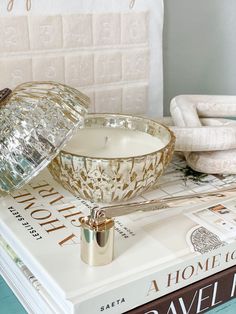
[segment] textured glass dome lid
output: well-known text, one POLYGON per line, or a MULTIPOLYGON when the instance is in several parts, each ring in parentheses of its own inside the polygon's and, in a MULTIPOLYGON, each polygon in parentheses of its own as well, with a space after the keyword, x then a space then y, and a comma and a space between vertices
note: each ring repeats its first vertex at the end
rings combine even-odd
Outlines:
POLYGON ((8 89, 0 90, 0 190, 7 192, 20 188, 43 169, 58 153, 71 137, 73 133, 77 128, 82 127, 89 103, 89 98, 74 88, 54 82, 30 82, 19 85, 12 91, 8 89))

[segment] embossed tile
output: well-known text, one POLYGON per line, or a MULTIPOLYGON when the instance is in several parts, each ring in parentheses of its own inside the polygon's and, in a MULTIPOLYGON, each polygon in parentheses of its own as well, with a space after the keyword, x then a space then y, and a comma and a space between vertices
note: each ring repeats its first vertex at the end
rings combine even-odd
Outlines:
POLYGON ((92 46, 92 14, 76 14, 74 15, 67 15, 63 16, 63 37, 64 47, 69 48, 92 46))
POLYGON ((30 58, 26 59, 20 58, 7 59, 1 58, 0 61, 0 67, 1 71, 0 80, 0 89, 7 87, 11 88, 11 89, 24 82, 31 81, 32 79, 32 71, 31 60, 30 58))
POLYGON ((109 83, 113 82, 120 81, 122 76, 121 65, 121 53, 119 52, 116 52, 112 53, 97 53, 95 56, 95 82, 98 83, 109 83))
POLYGON ((29 47, 29 41, 28 26, 27 17, 20 16, 12 18, 8 17, 1 17, 0 20, 0 52, 13 52, 24 51, 28 49, 29 47))
POLYGON ((136 50, 128 51, 124 52, 122 58, 123 78, 125 80, 137 80, 148 79, 149 73, 149 50, 147 49, 138 49, 140 50, 136 50))
POLYGON ((47 49, 56 49, 62 47, 62 20, 61 16, 55 16, 29 16, 29 24, 30 44, 31 48, 35 50, 36 49, 40 50, 47 49))
POLYGON ((116 13, 108 13, 106 14, 95 14, 93 17, 93 28, 94 40, 94 44, 99 46, 119 44, 120 42, 121 29, 120 28, 120 14, 116 13))
POLYGON ((99 112, 120 113, 122 108, 122 89, 120 88, 115 88, 113 89, 97 91, 95 93, 95 108, 96 112, 99 112))
POLYGON ((122 112, 127 113, 142 114, 148 111, 148 89, 147 85, 138 86, 140 85, 138 85, 136 86, 123 87, 123 97, 122 112))
POLYGON ((52 81, 56 81, 62 83, 64 83, 64 58, 62 57, 34 57, 32 61, 33 76, 33 80, 44 80, 48 81, 48 80, 52 81))
POLYGON ((148 40, 148 13, 146 12, 139 12, 135 13, 125 13, 121 15, 121 42, 124 44, 133 44, 146 43, 148 40))
POLYGON ((67 55, 65 58, 65 80, 66 84, 76 87, 84 86, 93 84, 94 80, 94 59, 93 54, 85 53, 84 54, 76 55, 67 55))

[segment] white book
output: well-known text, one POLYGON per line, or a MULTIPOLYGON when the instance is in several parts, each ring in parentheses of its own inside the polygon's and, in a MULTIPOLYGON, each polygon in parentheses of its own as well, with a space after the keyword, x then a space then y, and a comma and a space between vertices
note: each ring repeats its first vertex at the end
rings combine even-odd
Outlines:
MULTIPOLYGON (((88 213, 92 204, 74 197, 51 178, 46 170, 20 191, 16 191, 6 197, 1 198, 0 225, 0 233, 42 286, 53 301, 63 313, 117 313, 121 313, 157 298, 231 266, 235 265, 236 246, 235 217, 236 199, 220 200, 221 210, 212 209, 218 205, 219 200, 213 202, 209 205, 203 198, 200 206, 190 202, 190 206, 169 209, 159 213, 138 213, 116 219, 115 254, 115 260, 109 265, 97 267, 90 267, 80 260, 80 227, 79 218, 88 213)), ((160 181, 160 189, 144 194, 144 199, 174 195, 186 194, 212 190, 232 185, 236 181, 235 176, 222 177, 201 175, 194 173, 181 161, 174 159, 172 164, 160 181)))
POLYGON ((53 300, 48 300, 47 295, 43 293, 36 285, 38 283, 36 279, 30 272, 25 265, 21 262, 14 260, 10 257, 2 246, 0 246, 0 270, 1 274, 9 286, 13 291, 28 313, 33 314, 37 313, 38 314, 52 313, 55 314, 64 314, 53 300))

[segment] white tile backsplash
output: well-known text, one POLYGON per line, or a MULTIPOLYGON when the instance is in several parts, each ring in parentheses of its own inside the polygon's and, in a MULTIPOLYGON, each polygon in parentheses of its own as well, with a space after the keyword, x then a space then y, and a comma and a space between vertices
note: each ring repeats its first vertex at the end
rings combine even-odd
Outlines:
POLYGON ((0 35, 1 42, 0 49, 0 66, 1 72, 0 89, 6 86, 13 88, 20 83, 32 80, 56 81, 70 85, 83 91, 91 98, 91 105, 90 112, 119 112, 140 114, 148 112, 149 61, 148 18, 148 12, 111 13, 91 13, 60 15, 24 16, 4 17, 0 19, 0 24, 2 31, 0 35), (1 58, 1 53, 4 53, 4 58, 1 58), (8 56, 6 52, 13 53, 8 56))

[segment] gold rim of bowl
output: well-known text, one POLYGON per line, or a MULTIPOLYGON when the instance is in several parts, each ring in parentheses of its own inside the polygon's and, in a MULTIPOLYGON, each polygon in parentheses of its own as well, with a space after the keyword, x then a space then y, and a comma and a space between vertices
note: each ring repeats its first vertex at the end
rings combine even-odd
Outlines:
MULTIPOLYGON (((147 118, 133 115, 106 113, 90 113, 92 114, 87 114, 85 117, 85 121, 87 118, 100 117, 111 117, 109 118, 116 117, 124 117, 138 119, 143 120, 148 122, 149 121, 156 124, 156 125, 161 126, 170 134, 170 139, 168 143, 160 149, 157 150, 146 154, 139 155, 127 157, 94 157, 96 156, 91 157, 86 155, 82 155, 74 153, 69 152, 64 149, 61 150, 60 153, 67 154, 78 157, 82 158, 86 158, 94 160, 126 160, 130 159, 146 157, 147 156, 154 155, 165 150, 168 146, 171 146, 175 144, 175 140, 176 138, 173 132, 167 126, 152 119, 147 118)), ((150 133, 145 132, 148 134, 150 133)))

